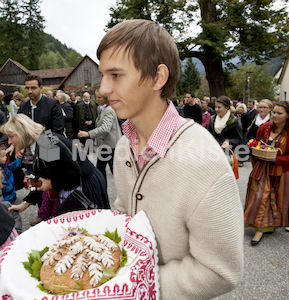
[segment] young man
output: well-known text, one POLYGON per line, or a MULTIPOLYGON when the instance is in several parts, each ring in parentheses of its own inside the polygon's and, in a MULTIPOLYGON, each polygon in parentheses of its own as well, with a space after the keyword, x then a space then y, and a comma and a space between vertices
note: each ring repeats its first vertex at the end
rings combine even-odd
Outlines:
POLYGON ((207 130, 192 120, 188 121, 180 116, 172 103, 166 100, 174 93, 180 70, 178 50, 170 35, 162 28, 149 20, 130 20, 117 25, 108 32, 100 43, 97 53, 100 63, 99 68, 103 76, 99 92, 107 96, 112 107, 119 118, 128 119, 123 125, 124 136, 120 140, 116 148, 114 164, 114 178, 118 196, 114 206, 120 211, 133 216, 140 210, 145 210, 154 231, 158 245, 161 299, 210 299, 227 292, 234 288, 241 280, 243 269, 243 214, 237 186, 230 166, 222 150, 207 130), (182 184, 185 177, 186 185, 182 184))
POLYGON ((196 103, 195 96, 195 94, 190 92, 185 94, 186 103, 184 107, 184 117, 187 118, 193 119, 196 122, 202 125, 202 109, 200 105, 196 103))

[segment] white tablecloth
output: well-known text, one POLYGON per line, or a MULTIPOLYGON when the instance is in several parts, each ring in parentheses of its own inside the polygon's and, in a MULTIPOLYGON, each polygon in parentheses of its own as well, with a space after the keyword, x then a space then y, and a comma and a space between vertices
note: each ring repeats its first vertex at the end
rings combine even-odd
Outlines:
POLYGON ((0 258, 0 292, 1 300, 45 300, 52 299, 50 300, 103 299, 159 299, 158 256, 156 245, 155 237, 146 214, 142 211, 132 218, 128 216, 112 210, 89 210, 69 213, 41 223, 31 228, 22 234, 7 247, 2 252, 0 258), (77 225, 81 228, 85 228, 90 234, 104 234, 106 230, 113 231, 117 228, 118 233, 122 240, 119 245, 127 251, 128 261, 125 267, 120 269, 115 277, 97 288, 64 295, 49 295, 41 291, 37 286, 39 282, 30 276, 21 263, 28 260, 28 254, 32 250, 41 250, 47 246, 51 246, 64 233, 63 228, 76 227, 77 225))

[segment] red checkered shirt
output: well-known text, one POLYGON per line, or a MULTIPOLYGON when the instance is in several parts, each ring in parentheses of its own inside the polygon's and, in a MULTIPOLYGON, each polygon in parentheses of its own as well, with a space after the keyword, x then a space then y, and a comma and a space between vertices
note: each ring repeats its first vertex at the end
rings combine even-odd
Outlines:
POLYGON ((158 125, 154 130, 146 145, 139 155, 138 153, 137 144, 137 133, 135 127, 129 118, 122 126, 123 132, 128 139, 133 153, 139 169, 140 171, 146 163, 156 154, 163 158, 164 158, 167 151, 169 141, 175 133, 187 120, 180 116, 176 109, 170 100, 168 107, 166 111, 158 125))

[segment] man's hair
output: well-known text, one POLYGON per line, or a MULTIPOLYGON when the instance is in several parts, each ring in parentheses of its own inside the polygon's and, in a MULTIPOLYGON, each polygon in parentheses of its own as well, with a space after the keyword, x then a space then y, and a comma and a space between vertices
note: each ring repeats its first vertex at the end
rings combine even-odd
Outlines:
POLYGON ((4 95, 4 93, 1 89, 0 91, 0 94, 3 95, 4 95))
POLYGON ((249 99, 248 102, 249 104, 249 102, 254 104, 252 105, 255 105, 255 100, 251 99, 249 99))
POLYGON ((18 136, 19 144, 19 149, 22 149, 32 145, 35 141, 35 139, 39 137, 45 129, 41 124, 35 122, 25 115, 20 113, 21 114, 16 114, 14 117, 9 119, 10 120, 0 127, 0 131, 6 135, 10 133, 14 134, 18 136))
POLYGON ((116 50, 123 48, 125 52, 131 57, 136 69, 141 72, 141 82, 149 78, 155 79, 157 68, 160 64, 164 64, 168 67, 169 75, 167 82, 162 88, 161 93, 161 98, 165 99, 170 97, 174 94, 176 86, 180 76, 180 70, 179 55, 177 47, 172 38, 166 30, 155 23, 148 20, 135 19, 122 22, 116 25, 106 33, 97 50, 97 56, 99 60, 102 52, 112 47, 116 50))
POLYGON ((190 94, 192 98, 195 98, 195 93, 188 91, 184 94, 190 94))
POLYGON ((64 93, 59 92, 57 95, 57 97, 58 97, 64 102, 68 101, 67 100, 66 94, 64 93))
POLYGON ((42 87, 42 80, 39 76, 30 74, 28 74, 25 79, 25 82, 28 81, 36 80, 38 83, 39 88, 41 85, 42 87))

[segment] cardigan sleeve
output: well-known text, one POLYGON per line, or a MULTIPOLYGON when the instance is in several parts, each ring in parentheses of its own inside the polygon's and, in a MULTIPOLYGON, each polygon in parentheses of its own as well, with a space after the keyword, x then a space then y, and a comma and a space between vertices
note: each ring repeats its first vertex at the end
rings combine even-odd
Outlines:
POLYGON ((172 260, 160 267, 160 282, 162 299, 178 299, 178 295, 182 295, 182 299, 211 299, 220 295, 228 292, 234 288, 239 284, 242 278, 243 268, 243 235, 244 231, 242 207, 238 194, 237 186, 233 190, 234 182, 234 178, 227 173, 219 178, 211 187, 206 194, 197 207, 191 208, 190 214, 186 224, 189 236, 189 251, 185 257, 181 260, 172 260), (209 215, 211 220, 207 221, 209 215))

